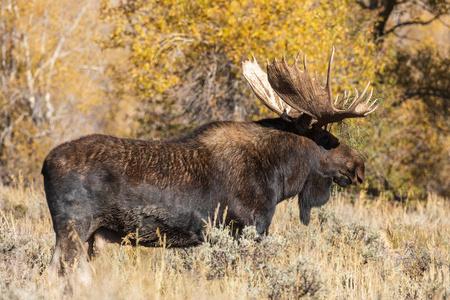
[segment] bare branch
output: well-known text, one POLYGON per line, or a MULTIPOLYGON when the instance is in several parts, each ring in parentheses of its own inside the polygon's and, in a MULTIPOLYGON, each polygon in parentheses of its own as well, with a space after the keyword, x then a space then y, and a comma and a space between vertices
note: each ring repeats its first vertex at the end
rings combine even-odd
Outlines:
POLYGON ((12 130, 12 129, 20 123, 24 117, 25 117, 26 113, 22 113, 15 121, 5 128, 1 134, 0 135, 0 145, 2 145, 5 138, 12 130))
POLYGON ((68 30, 63 33, 52 55, 45 63, 40 66, 42 67, 37 68, 33 75, 33 78, 36 78, 38 76, 49 66, 52 71, 56 60, 60 57, 60 53, 63 46, 66 40, 66 38, 78 25, 81 20, 82 17, 85 13, 88 7, 91 3, 91 0, 90 0, 86 2, 86 3, 81 9, 73 23, 69 28, 68 30))
POLYGON ((384 35, 388 35, 388 34, 392 33, 398 29, 402 27, 413 25, 427 25, 438 19, 443 15, 439 14, 426 21, 417 20, 400 23, 396 25, 389 29, 390 30, 385 31, 384 35))
POLYGON ((422 1, 408 0, 371 0, 368 5, 366 1, 356 1, 362 8, 372 10, 378 10, 378 15, 379 19, 375 27, 374 37, 376 42, 379 43, 383 41, 384 37, 395 32, 397 29, 408 26, 415 25, 426 25, 438 20, 446 27, 450 27, 441 17, 449 14, 449 6, 443 6, 422 1), (406 21, 401 21, 401 17, 409 17, 409 13, 408 9, 412 7, 418 9, 423 12, 427 12, 433 16, 431 19, 425 21, 418 19, 406 21), (388 30, 386 29, 388 22, 394 15, 398 18, 395 25, 388 30), (408 8, 404 8, 406 4, 408 8))

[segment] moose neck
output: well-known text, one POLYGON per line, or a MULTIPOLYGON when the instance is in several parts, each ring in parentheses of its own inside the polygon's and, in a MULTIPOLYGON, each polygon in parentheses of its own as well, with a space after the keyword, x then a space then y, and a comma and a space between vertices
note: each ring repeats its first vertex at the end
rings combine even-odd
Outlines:
POLYGON ((318 201, 322 202, 328 200, 329 196, 329 191, 332 184, 332 174, 333 166, 330 151, 316 144, 307 137, 298 136, 298 144, 294 151, 291 150, 289 154, 291 156, 285 164, 289 166, 284 174, 285 178, 285 184, 284 199, 296 196, 301 192, 307 194, 311 197, 324 199, 318 201))
POLYGON ((277 129, 282 132, 282 141, 276 142, 277 151, 280 156, 280 172, 283 177, 283 185, 284 187, 280 202, 288 198, 296 196, 301 192, 306 196, 317 199, 318 203, 326 202, 329 197, 329 193, 332 182, 333 163, 332 150, 328 150, 314 142, 310 137, 304 136, 297 133, 294 125, 280 118, 274 119, 265 119, 257 122, 262 126, 277 129))
POLYGON ((337 170, 337 166, 334 159, 336 149, 327 149, 318 144, 309 137, 297 135, 296 138, 298 144, 294 147, 295 151, 290 151, 290 159, 285 163, 290 167, 286 169, 284 183, 284 194, 280 201, 298 195, 298 202, 300 213, 300 221, 307 226, 310 222, 311 208, 321 206, 328 202, 330 195, 334 175, 337 170))

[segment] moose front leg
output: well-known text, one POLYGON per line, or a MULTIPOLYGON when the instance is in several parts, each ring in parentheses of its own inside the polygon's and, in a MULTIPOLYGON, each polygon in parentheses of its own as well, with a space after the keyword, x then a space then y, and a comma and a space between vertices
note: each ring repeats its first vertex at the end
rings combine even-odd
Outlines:
POLYGON ((260 214, 255 217, 256 221, 254 224, 256 228, 257 233, 261 236, 264 236, 269 234, 269 228, 272 221, 273 216, 275 212, 275 205, 274 207, 268 210, 264 213, 260 214))

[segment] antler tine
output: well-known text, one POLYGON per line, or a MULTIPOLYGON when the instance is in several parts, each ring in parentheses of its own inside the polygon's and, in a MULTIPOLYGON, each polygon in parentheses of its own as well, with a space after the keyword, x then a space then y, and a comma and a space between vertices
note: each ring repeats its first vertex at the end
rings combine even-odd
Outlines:
MULTIPOLYGON (((378 99, 376 99, 369 105, 368 109, 371 110, 373 106, 377 103, 378 99)), ((377 106, 378 108, 378 105, 377 106)))
POLYGON ((359 93, 356 87, 355 90, 355 95, 353 100, 351 104, 350 103, 350 108, 352 106, 354 102, 358 99, 359 95, 359 93))
POLYGON ((365 116, 371 113, 377 109, 378 107, 378 105, 374 107, 375 104, 377 103, 378 99, 376 99, 369 104, 369 102, 373 94, 373 88, 372 88, 370 93, 365 102, 365 105, 369 105, 367 109, 368 109, 368 112, 363 115, 365 116))
POLYGON ((298 65, 297 64, 299 58, 301 54, 301 52, 300 50, 294 60, 293 67, 298 65))
POLYGON ((359 104, 366 92, 370 84, 370 80, 364 89, 361 95, 359 97, 358 94, 357 89, 355 89, 356 93, 355 98, 351 104, 348 109, 350 110, 351 109, 359 104))
POLYGON ((306 58, 306 54, 303 54, 303 61, 304 71, 308 70, 307 69, 306 58))
POLYGON ((335 49, 333 45, 332 51, 329 62, 327 76, 327 83, 326 85, 328 93, 329 99, 332 105, 332 96, 331 79, 331 75, 332 63, 334 55, 335 49))
POLYGON ((361 100, 362 99, 366 92, 370 84, 370 80, 364 89, 361 95, 360 96, 361 100))
MULTIPOLYGON (((337 104, 338 100, 339 94, 338 94, 335 99, 334 104, 335 106, 337 104)), ((344 91, 344 96, 343 96, 345 99, 345 93, 344 91)))
POLYGON ((365 115, 363 116, 366 116, 370 114, 376 110, 379 106, 378 105, 372 108, 372 107, 378 100, 379 99, 375 99, 370 105, 367 112, 363 114, 365 115))
POLYGON ((342 100, 338 102, 338 97, 336 97, 335 101, 333 106, 338 109, 341 109, 348 101, 350 94, 347 90, 345 90, 343 96, 342 100))
POLYGON ((350 99, 351 95, 351 91, 349 89, 347 97, 344 102, 343 105, 343 106, 347 104, 350 99))
POLYGON ((345 101, 346 96, 347 97, 347 92, 345 89, 342 100, 341 100, 338 105, 338 97, 336 97, 336 98, 333 105, 338 108, 343 106, 342 105, 343 101, 345 101))
MULTIPOLYGON (((369 95, 370 96, 368 96, 366 101, 365 104, 368 104, 373 94, 373 89, 372 87, 369 95)), ((373 104, 372 102, 371 106, 373 104)), ((376 100, 375 101, 376 103, 376 100)))
POLYGON ((346 92, 346 96, 344 97, 342 102, 341 103, 340 108, 344 107, 347 104, 351 94, 351 90, 350 92, 349 90, 347 95, 347 90, 344 92, 346 92))

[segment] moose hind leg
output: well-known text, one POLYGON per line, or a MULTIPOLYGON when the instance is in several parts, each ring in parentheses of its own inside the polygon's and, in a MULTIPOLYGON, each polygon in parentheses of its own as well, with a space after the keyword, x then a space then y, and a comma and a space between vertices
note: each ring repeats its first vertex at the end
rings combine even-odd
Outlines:
POLYGON ((86 244, 90 244, 89 241, 91 226, 90 221, 76 221, 72 220, 67 226, 55 226, 56 240, 55 249, 49 267, 50 272, 54 273, 60 276, 67 274, 69 270, 72 270, 77 264, 86 262, 89 258, 88 256, 89 248, 86 248, 86 244))
POLYGON ((122 239, 122 235, 114 231, 101 227, 94 231, 88 240, 88 254, 90 258, 94 257, 100 253, 106 246, 107 244, 112 243, 121 245, 122 239))

